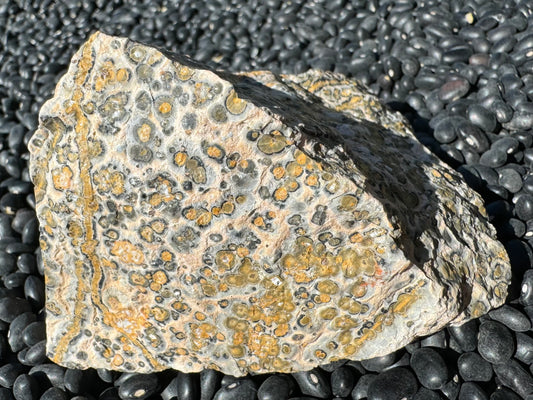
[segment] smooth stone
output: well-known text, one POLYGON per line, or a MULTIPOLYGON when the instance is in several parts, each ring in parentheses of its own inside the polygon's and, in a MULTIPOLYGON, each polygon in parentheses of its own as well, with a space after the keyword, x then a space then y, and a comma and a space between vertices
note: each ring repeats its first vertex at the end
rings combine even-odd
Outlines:
POLYGON ((482 153, 488 150, 490 146, 490 142, 484 132, 480 128, 473 124, 465 120, 467 122, 457 125, 457 132, 459 137, 470 146, 478 153, 482 153))
POLYGON ((64 376, 64 385, 67 390, 72 393, 77 394, 82 392, 84 386, 88 386, 92 383, 86 378, 92 377, 92 375, 84 376, 88 373, 85 371, 74 369, 66 369, 64 376))
POLYGON ((397 358, 397 354, 395 351, 384 356, 372 358, 367 360, 361 360, 361 364, 366 370, 374 372, 380 372, 387 368, 395 362, 397 358))
POLYGON ((522 220, 526 221, 533 218, 533 195, 527 194, 523 194, 525 195, 521 195, 515 204, 514 211, 516 216, 522 220))
MULTIPOLYGON (((522 400, 522 397, 521 397, 510 389, 503 387, 499 388, 498 388, 490 395, 490 400, 522 400)), ((526 400, 531 400, 527 398, 526 396, 526 400)))
POLYGON ((23 374, 18 376, 13 385, 13 395, 16 400, 36 400, 40 391, 38 382, 31 375, 23 374))
POLYGON ((418 384, 416 379, 412 372, 404 368, 395 368, 382 372, 369 383, 367 396, 369 400, 400 400, 404 398, 410 398, 414 396, 418 389, 418 384))
POLYGON ((533 394, 533 378, 530 373, 523 368, 516 360, 509 360, 506 362, 493 365, 494 372, 500 380, 502 384, 508 387, 524 398, 528 394, 533 394))
POLYGON ((216 392, 220 379, 220 374, 218 371, 211 369, 206 369, 200 372, 200 400, 211 400, 216 392))
POLYGON ((499 173, 499 184, 501 185, 512 193, 517 193, 522 187, 523 183, 521 175, 516 171, 509 168, 505 168, 498 171, 499 173))
POLYGON ((28 374, 36 378, 36 379, 40 384, 42 386, 51 385, 59 388, 64 390, 64 382, 65 368, 59 365, 52 363, 47 363, 34 366, 29 370, 28 374))
POLYGON ((489 110, 479 105, 473 104, 468 108, 467 112, 467 116, 471 123, 477 126, 486 132, 492 132, 495 130, 497 123, 495 115, 489 110))
POLYGON ((470 85, 468 80, 459 78, 447 82, 443 85, 441 87, 439 91, 439 99, 444 102, 448 103, 458 99, 464 96, 468 93, 470 89, 470 85))
POLYGON ((481 357, 478 353, 472 352, 467 352, 460 355, 457 362, 458 370, 463 380, 468 381, 477 381, 488 382, 492 378, 493 372, 491 364, 481 357))
POLYGON ((528 306, 533 305, 533 269, 529 269, 524 272, 521 287, 521 291, 519 300, 522 305, 528 306))
POLYGON ((10 325, 7 337, 8 337, 8 342, 12 351, 16 353, 22 349, 25 345, 22 333, 27 326, 36 320, 36 315, 32 312, 26 312, 19 315, 10 323, 10 325))
POLYGON ((456 139, 457 135, 458 126, 463 122, 464 118, 451 116, 443 118, 435 127, 434 132, 434 137, 441 143, 450 143, 456 139))
POLYGON ((345 397, 349 396, 353 389, 355 385, 356 381, 356 376, 353 370, 348 367, 344 366, 339 368, 332 372, 331 377, 331 384, 332 392, 333 396, 341 397, 345 397))
POLYGON ((314 396, 320 398, 327 398, 331 396, 331 389, 329 381, 323 372, 319 369, 316 368, 309 371, 294 373, 292 375, 298 384, 302 393, 306 395, 314 396))
POLYGON ((58 388, 54 387, 47 389, 41 396, 39 400, 67 400, 70 398, 69 397, 66 392, 58 388))
POLYGON ((480 386, 473 382, 466 382, 461 385, 461 388, 459 394, 458 400, 489 400, 488 396, 483 390, 480 386))
POLYGON ((156 393, 158 386, 158 377, 154 374, 136 374, 123 382, 118 388, 118 394, 122 400, 144 400, 156 393))
POLYGON ((458 375, 455 375, 452 379, 445 384, 441 389, 441 391, 444 395, 446 399, 455 400, 458 398, 461 387, 461 383, 460 379, 458 375))
POLYGON ((358 380, 351 393, 352 400, 360 400, 368 398, 368 390, 370 385, 373 380, 377 378, 378 375, 374 374, 366 374, 361 376, 358 380))
POLYGON ((178 399, 183 400, 197 400, 197 395, 199 391, 196 383, 194 379, 192 374, 187 374, 179 372, 177 378, 177 393, 178 399))
POLYGON ((289 398, 292 391, 291 385, 292 383, 289 377, 284 375, 272 375, 265 380, 258 389, 257 394, 258 400, 273 400, 289 398))
POLYGON ((42 340, 45 340, 46 338, 45 324, 44 321, 35 321, 26 326, 22 332, 22 338, 24 342, 27 346, 31 346, 42 340))
POLYGON ((506 152, 500 149, 496 148, 492 149, 491 149, 482 154, 480 158, 480 164, 489 167, 495 168, 503 166, 506 162, 508 156, 506 152))
POLYGON ((42 341, 37 343, 30 347, 27 352, 25 356, 25 360, 28 365, 38 365, 46 361, 46 340, 42 341))
POLYGON ((257 389, 253 381, 245 378, 246 379, 240 379, 237 381, 224 386, 217 391, 213 399, 214 400, 231 400, 235 399, 250 400, 254 400, 257 396, 257 389))
POLYGON ((442 330, 432 335, 428 336, 427 336, 421 339, 420 343, 422 348, 423 347, 444 348, 446 348, 447 342, 446 335, 444 330, 442 330))
POLYGON ((512 334, 506 326, 496 321, 486 321, 481 324, 479 328, 478 341, 477 349, 479 353, 484 359, 493 364, 501 364, 506 362, 511 358, 515 351, 515 345, 512 334))
POLYGON ((35 274, 38 272, 35 257, 33 254, 26 253, 19 255, 16 259, 16 264, 19 271, 23 273, 30 274, 35 274))
POLYGON ((24 366, 17 362, 10 362, 12 363, 7 363, 0 367, 0 385, 6 388, 11 388, 13 385, 17 377, 25 370, 24 366))
POLYGON ((421 387, 412 399, 413 400, 442 400, 442 397, 440 396, 438 392, 425 388, 426 387, 421 387))
POLYGON ((515 336, 516 338, 516 351, 514 357, 518 360, 524 363, 529 365, 533 363, 533 338, 529 335, 525 333, 517 332, 515 336))
POLYGON ((5 298, 0 298, 0 320, 11 323, 17 316, 26 312, 31 311, 31 307, 30 304, 27 300, 19 298, 3 297, 5 298))
POLYGON ((37 308, 41 308, 45 302, 45 286, 43 280, 39 277, 34 275, 30 275, 25 279, 24 286, 24 293, 27 299, 31 301, 37 308))
POLYGON ((416 350, 411 357, 411 366, 415 373, 420 383, 425 387, 432 390, 439 389, 448 381, 448 369, 444 360, 438 352, 432 348, 424 347, 416 350))
POLYGON ((488 315, 494 320, 500 322, 505 325, 510 329, 516 332, 523 332, 527 331, 531 329, 531 322, 529 318, 524 314, 518 310, 506 304, 498 308, 490 311, 488 315))

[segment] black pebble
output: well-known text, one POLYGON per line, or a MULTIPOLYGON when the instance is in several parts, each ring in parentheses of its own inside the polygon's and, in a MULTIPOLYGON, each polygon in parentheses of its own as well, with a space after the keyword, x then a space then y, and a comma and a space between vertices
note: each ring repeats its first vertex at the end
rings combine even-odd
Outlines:
POLYGON ((6 388, 11 388, 13 385, 16 379, 26 368, 17 362, 10 362, 12 363, 7 363, 0 367, 0 385, 6 388))
POLYGON ((31 311, 31 307, 28 301, 24 299, 18 298, 5 297, 0 299, 0 320, 7 322, 11 322, 19 315, 25 312, 31 311))
POLYGON ((461 385, 461 388, 459 394, 458 400, 489 400, 488 396, 483 390, 480 386, 473 382, 466 382, 461 385))
POLYGON ((302 372, 294 373, 292 375, 298 384, 302 393, 306 395, 314 396, 320 398, 328 398, 331 394, 331 389, 329 384, 329 380, 321 370, 316 368, 311 370, 302 372))
POLYGON ((491 394, 490 399, 491 400, 522 400, 522 397, 521 397, 510 389, 503 387, 497 389, 491 394))
POLYGON ((507 153, 499 148, 491 149, 482 154, 480 158, 480 164, 485 166, 494 168, 503 166, 507 160, 507 153))
POLYGON ((200 400, 208 400, 212 399, 216 391, 220 381, 220 372, 210 369, 206 369, 200 372, 200 400))
POLYGON ((478 341, 478 352, 483 358, 493 364, 499 364, 504 363, 509 360, 514 353, 515 349, 515 344, 511 333, 507 327, 500 323, 495 321, 486 321, 481 324, 479 328, 478 341))
POLYGON ((487 382, 492 378, 493 372, 492 368, 490 363, 485 360, 478 354, 474 352, 467 352, 460 355, 457 362, 458 367, 458 371, 462 378, 466 381, 480 381, 487 382))
POLYGON ((59 365, 52 363, 45 363, 32 367, 29 372, 29 375, 33 376, 40 384, 41 386, 50 385, 57 387, 64 390, 64 380, 65 368, 59 365))
POLYGON ((261 385, 257 393, 258 400, 267 400, 288 399, 291 392, 291 387, 293 384, 288 376, 282 375, 272 375, 265 380, 261 385))
POLYGON ((22 333, 27 326, 36 320, 35 314, 31 312, 26 312, 19 315, 11 322, 8 333, 8 341, 12 351, 17 352, 22 349, 25 345, 22 333))
POLYGON ((35 400, 39 398, 40 391, 38 382, 31 375, 23 374, 18 376, 13 385, 13 394, 16 400, 35 400))
POLYGON ((522 281, 520 299, 520 303, 526 306, 533 305, 533 269, 528 269, 524 274, 522 281))
POLYGON ((22 338, 24 342, 27 346, 31 346, 41 341, 46 339, 46 329, 44 321, 37 321, 31 323, 23 330, 22 334, 22 338))
POLYGON ((183 400, 195 400, 197 397, 198 389, 197 384, 192 374, 190 374, 179 372, 177 378, 177 393, 178 399, 183 400))
POLYGON ((503 385, 509 387, 518 394, 524 397, 528 394, 533 393, 533 378, 530 373, 523 368, 516 360, 510 360, 505 363, 496 364, 493 367, 495 373, 498 377, 503 385))
POLYGON ((9 274, 10 273, 15 271, 16 267, 16 257, 3 251, 0 251, 0 276, 4 276, 9 274))
POLYGON ((81 392, 83 385, 84 371, 76 369, 66 369, 64 376, 64 383, 65 387, 69 392, 77 394, 81 392))
POLYGON ((423 347, 446 348, 447 343, 445 331, 441 330, 431 335, 425 337, 421 339, 420 343, 422 348, 423 347))
POLYGON ((24 359, 27 365, 37 365, 41 364, 46 361, 46 340, 37 343, 30 347, 27 352, 24 359))
POLYGON ((29 275, 26 279, 24 283, 24 293, 27 299, 31 301, 38 309, 44 305, 45 299, 45 288, 44 283, 41 278, 34 275, 29 275))
POLYGON ((354 371, 350 367, 344 366, 333 371, 331 375, 331 379, 332 395, 339 397, 345 397, 349 396, 354 386, 356 381, 356 377, 354 371))
POLYGON ((213 400, 231 400, 235 399, 250 400, 255 400, 257 397, 257 389, 254 383, 251 379, 244 378, 228 384, 219 389, 214 396, 213 400))
POLYGON ((48 389, 44 392, 40 398, 40 400, 68 400, 69 396, 62 390, 58 388, 54 387, 48 389))
POLYGON ((366 360, 361 360, 361 364, 366 370, 374 372, 380 372, 391 365, 396 361, 397 357, 396 351, 383 356, 377 357, 366 360))
POLYGON ((128 378, 119 386, 118 393, 122 400, 143 400, 154 394, 158 388, 158 379, 156 374, 136 374, 128 378))
POLYGON ((500 322, 505 325, 510 329, 516 332, 523 332, 527 331, 531 329, 531 322, 527 316, 518 310, 506 304, 496 309, 489 311, 489 317, 496 321, 500 322))
POLYGON ((441 355, 437 351, 432 348, 424 347, 416 350, 411 357, 411 365, 418 379, 423 386, 429 389, 440 389, 448 380, 448 370, 445 362, 441 355))
POLYGON ((515 336, 516 338, 516 351, 514 357, 518 360, 528 365, 533 363, 533 339, 530 335, 525 333, 517 332, 515 336))
POLYGON ((368 395, 368 389, 372 381, 377 378, 378 375, 372 374, 365 374, 360 377, 351 393, 352 400, 357 400, 366 399, 368 395))
POLYGON ((413 400, 441 400, 442 398, 438 392, 425 388, 426 387, 421 387, 412 399, 413 400))
POLYGON ((514 210, 516 216, 522 220, 526 221, 533 218, 533 195, 523 194, 517 199, 514 210))
POLYGON ((521 189, 523 184, 522 177, 516 170, 509 168, 504 168, 499 171, 499 184, 501 185, 512 193, 517 193, 521 189))
POLYGON ((495 130, 497 122, 494 113, 493 113, 482 106, 474 104, 468 108, 467 112, 467 116, 471 123, 479 127, 486 132, 492 132, 495 130))
POLYGON ((470 89, 470 85, 467 79, 461 78, 457 78, 447 82, 443 85, 441 87, 438 95, 440 100, 447 103, 458 99, 466 95, 470 89))
POLYGON ((414 396, 419 388, 415 377, 413 373, 407 369, 403 368, 394 368, 381 373, 374 379, 370 383, 368 387, 368 400, 400 400, 404 398, 410 398, 414 396))

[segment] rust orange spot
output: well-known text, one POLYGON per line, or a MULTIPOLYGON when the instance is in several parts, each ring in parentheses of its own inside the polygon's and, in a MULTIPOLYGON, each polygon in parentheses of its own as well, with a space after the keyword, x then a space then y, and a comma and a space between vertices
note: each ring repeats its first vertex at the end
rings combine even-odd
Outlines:
POLYGON ((167 102, 164 102, 160 104, 158 109, 160 113, 165 114, 169 113, 172 109, 172 108, 171 104, 167 102))
POLYGON ((119 257, 120 261, 129 264, 134 264, 139 265, 144 262, 144 255, 141 249, 136 246, 129 241, 124 240, 122 241, 115 241, 111 250, 111 254, 115 256, 119 257))
POLYGON ((285 187, 281 187, 275 190, 274 195, 275 200, 280 201, 285 201, 288 197, 288 192, 286 188, 285 187))
POLYGON ((72 178, 73 174, 71 169, 67 166, 64 166, 60 169, 54 169, 52 172, 52 176, 54 188, 58 190, 67 190, 71 188, 72 178))

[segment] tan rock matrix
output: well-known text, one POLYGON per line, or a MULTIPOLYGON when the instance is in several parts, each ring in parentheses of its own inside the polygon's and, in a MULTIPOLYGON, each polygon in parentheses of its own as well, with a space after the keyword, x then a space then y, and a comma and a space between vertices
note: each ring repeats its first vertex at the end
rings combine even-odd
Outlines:
POLYGON ((300 371, 341 359, 364 359, 386 354, 425 334, 475 318, 504 302, 511 273, 508 258, 488 221, 481 198, 462 181, 461 176, 436 158, 418 142, 402 116, 387 109, 359 83, 338 74, 315 71, 297 75, 277 75, 264 71, 235 74, 216 71, 192 60, 122 38, 95 33, 75 55, 65 76, 60 79, 53 98, 42 107, 39 127, 31 141, 31 176, 34 183, 46 280, 47 355, 55 362, 73 368, 99 368, 144 372, 174 368, 188 373, 210 367, 237 376, 252 373, 300 371))

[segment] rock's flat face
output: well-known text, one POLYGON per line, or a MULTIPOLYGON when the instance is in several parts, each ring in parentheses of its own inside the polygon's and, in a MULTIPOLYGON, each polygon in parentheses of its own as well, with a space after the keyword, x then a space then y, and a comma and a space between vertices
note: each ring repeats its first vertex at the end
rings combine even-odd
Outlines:
POLYGON ((68 72, 59 82, 54 97, 41 109, 40 126, 31 141, 31 173, 35 188, 46 276, 48 356, 55 362, 73 368, 95 367, 144 372, 172 368, 189 372, 211 367, 230 374, 301 371, 342 358, 361 359, 382 355, 403 346, 414 338, 479 316, 504 302, 511 273, 508 258, 488 220, 479 196, 464 184, 459 176, 418 143, 400 115, 384 108, 356 82, 331 73, 314 71, 296 76, 256 72, 234 75, 210 70, 184 57, 168 55, 148 46, 97 33, 75 54, 68 72))

